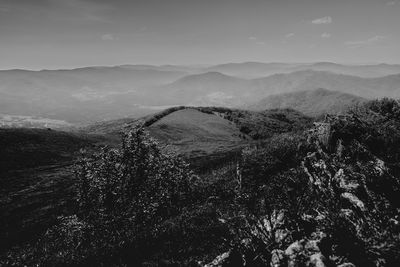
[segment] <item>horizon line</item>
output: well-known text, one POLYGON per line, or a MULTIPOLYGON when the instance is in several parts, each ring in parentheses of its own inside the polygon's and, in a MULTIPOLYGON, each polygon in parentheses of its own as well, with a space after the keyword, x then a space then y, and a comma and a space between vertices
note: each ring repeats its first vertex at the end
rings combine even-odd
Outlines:
POLYGON ((114 65, 107 65, 109 64, 101 65, 87 65, 72 67, 48 68, 32 69, 34 68, 14 68, 0 69, 0 71, 30 71, 34 72, 47 71, 62 71, 82 69, 89 68, 108 68, 128 66, 132 66, 165 67, 169 66, 176 67, 201 68, 204 68, 222 65, 233 64, 247 64, 251 63, 266 64, 313 64, 319 64, 323 63, 328 64, 334 64, 346 66, 369 66, 388 65, 393 66, 400 65, 400 63, 374 62, 354 62, 348 63, 329 61, 311 61, 297 62, 281 61, 283 62, 275 61, 268 62, 260 61, 233 61, 231 62, 225 62, 213 64, 202 63, 184 64, 159 64, 137 63, 125 63, 114 65))

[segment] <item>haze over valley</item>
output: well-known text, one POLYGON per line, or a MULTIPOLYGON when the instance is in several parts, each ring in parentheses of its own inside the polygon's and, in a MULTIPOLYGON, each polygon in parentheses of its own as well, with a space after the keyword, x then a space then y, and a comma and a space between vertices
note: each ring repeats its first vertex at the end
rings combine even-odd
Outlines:
MULTIPOLYGON (((387 97, 399 98, 400 65, 379 64, 375 65, 344 65, 329 63, 301 64, 244 62, 204 67, 188 66, 177 66, 127 65, 111 67, 90 67, 67 70, 44 70, 40 71, 18 70, 0 71, 0 113, 3 117, 1 124, 11 125, 10 116, 28 116, 59 121, 60 126, 71 124, 81 125, 87 123, 127 117, 138 117, 156 112, 170 106, 182 105, 195 106, 250 107, 260 99, 273 95, 323 89, 345 93, 367 99, 387 97), (7 121, 5 115, 9 116, 7 121)), ((45 122, 49 125, 56 126, 56 124, 45 122)))

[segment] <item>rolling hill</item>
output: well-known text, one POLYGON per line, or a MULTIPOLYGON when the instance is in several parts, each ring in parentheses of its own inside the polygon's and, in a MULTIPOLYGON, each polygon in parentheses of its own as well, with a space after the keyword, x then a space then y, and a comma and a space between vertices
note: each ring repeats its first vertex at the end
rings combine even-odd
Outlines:
POLYGON ((208 72, 206 73, 190 75, 182 78, 172 83, 154 89, 163 93, 163 101, 168 101, 167 104, 180 105, 203 105, 207 106, 211 105, 234 106, 241 102, 237 96, 241 94, 252 84, 247 80, 215 72, 208 72))
POLYGON ((149 95, 144 87, 170 83, 186 75, 186 72, 148 69, 134 69, 123 67, 90 67, 70 70, 52 70, 34 71, 16 70, 0 71, 0 113, 10 115, 26 115, 67 121, 72 123, 112 119, 135 115, 139 116, 150 113, 152 109, 142 105, 154 99, 154 95, 149 95))
MULTIPOLYGON (((112 67, 92 67, 67 70, 52 70, 34 71, 16 70, 0 71, 0 114, 7 116, 28 116, 59 121, 63 124, 80 124, 124 118, 140 117, 176 105, 241 107, 255 102, 270 95, 323 88, 350 94, 369 99, 385 97, 400 98, 400 76, 397 65, 345 66, 331 63, 299 64, 267 63, 248 62, 246 63, 232 63, 210 67, 194 66, 174 66, 128 65, 112 67)), ((0 124, 6 121, 0 119, 0 124)))
POLYGON ((319 116, 325 114, 331 114, 344 113, 354 106, 359 105, 367 101, 366 99, 356 96, 336 91, 332 91, 324 89, 316 89, 314 90, 302 91, 291 93, 286 93, 269 96, 247 107, 252 110, 279 109, 292 108, 301 112, 309 116, 319 116))
POLYGON ((215 72, 211 72, 203 74, 190 75, 180 79, 173 83, 155 88, 153 94, 157 91, 163 93, 163 99, 167 104, 176 105, 211 106, 216 106, 237 107, 252 103, 271 95, 296 92, 301 91, 314 90, 320 88, 324 88, 328 90, 351 94, 360 97, 370 99, 386 97, 400 98, 400 74, 387 76, 376 78, 365 78, 322 71, 305 70, 284 74, 275 74, 267 77, 254 79, 243 79, 215 72))
POLYGON ((136 118, 115 120, 98 123, 81 128, 81 132, 88 134, 94 134, 107 136, 107 140, 119 141, 121 133, 130 129, 135 125, 144 125, 152 137, 172 149, 188 158, 207 156, 211 154, 225 153, 257 140, 261 140, 270 137, 275 134, 303 129, 311 125, 311 119, 299 112, 292 109, 276 109, 260 111, 252 111, 219 107, 192 107, 178 106, 150 115, 137 119, 136 118))
POLYGON ((240 77, 245 78, 258 78, 267 76, 272 75, 278 73, 284 73, 291 72, 293 68, 300 66, 300 64, 280 63, 272 63, 250 62, 245 62, 241 63, 229 63, 212 66, 209 67, 205 70, 210 71, 219 72, 228 75, 240 77))
POLYGON ((251 93, 258 96, 266 96, 274 94, 309 90, 321 88, 329 90, 352 94, 362 97, 371 99, 375 98, 388 97, 396 98, 400 97, 400 74, 387 76, 376 78, 363 78, 355 76, 346 75, 323 71, 314 71, 308 70, 306 71, 300 71, 287 74, 278 74, 263 78, 253 80, 255 90, 251 93))
POLYGON ((367 78, 373 78, 396 74, 400 74, 400 65, 381 64, 361 65, 346 65, 329 62, 303 63, 272 63, 250 62, 244 62, 242 63, 230 63, 213 66, 206 68, 206 71, 214 71, 229 75, 245 78, 259 78, 272 75, 274 74, 285 73, 308 70, 321 71, 326 71, 335 73, 362 77, 367 78))
POLYGON ((151 125, 147 128, 152 136, 163 143, 171 146, 177 148, 180 152, 187 153, 205 152, 210 153, 218 152, 220 150, 226 150, 226 148, 230 146, 234 147, 244 140, 241 133, 235 124, 225 119, 213 114, 208 114, 195 109, 184 109, 182 110, 176 111, 162 118, 151 125))
POLYGON ((400 73, 400 65, 381 64, 359 65, 347 65, 339 64, 328 62, 319 62, 315 63, 298 67, 295 67, 295 69, 300 70, 304 70, 308 69, 318 71, 327 71, 339 74, 342 74, 367 78, 376 78, 384 76, 392 75, 400 73))

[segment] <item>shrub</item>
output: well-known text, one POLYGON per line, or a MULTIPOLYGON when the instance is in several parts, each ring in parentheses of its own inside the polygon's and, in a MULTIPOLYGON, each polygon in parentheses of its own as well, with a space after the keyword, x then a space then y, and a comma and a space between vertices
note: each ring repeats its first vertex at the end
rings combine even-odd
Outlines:
POLYGON ((191 193, 190 181, 193 173, 188 169, 188 165, 178 156, 162 151, 158 145, 140 126, 131 131, 125 134, 121 149, 114 149, 104 148, 96 154, 83 156, 77 163, 76 174, 78 179, 77 190, 77 203, 79 208, 77 215, 62 218, 59 224, 48 230, 34 249, 33 261, 45 265, 57 266, 62 265, 84 265, 103 264, 108 265, 123 262, 138 263, 147 254, 142 252, 154 245, 160 233, 164 231, 162 226, 165 222, 181 213, 183 208, 190 201, 191 193))

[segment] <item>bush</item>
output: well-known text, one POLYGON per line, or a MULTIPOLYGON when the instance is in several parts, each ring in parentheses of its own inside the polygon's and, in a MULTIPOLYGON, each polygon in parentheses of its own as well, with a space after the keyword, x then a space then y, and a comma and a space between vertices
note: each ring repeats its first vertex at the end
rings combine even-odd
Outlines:
POLYGON ((122 149, 115 149, 103 148, 99 153, 84 156, 77 162, 76 175, 78 179, 77 190, 77 203, 79 208, 77 215, 61 218, 60 223, 48 230, 35 247, 31 261, 43 265, 57 266, 64 265, 87 265, 102 264, 109 265, 121 262, 139 263, 147 255, 142 251, 152 252, 150 248, 154 245, 160 234, 164 231, 162 225, 168 220, 180 214, 191 198, 191 185, 192 173, 185 162, 175 155, 162 151, 158 145, 141 127, 137 127, 123 137, 122 149))

